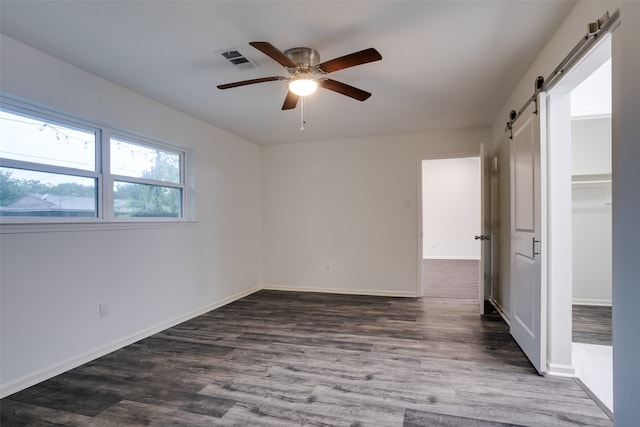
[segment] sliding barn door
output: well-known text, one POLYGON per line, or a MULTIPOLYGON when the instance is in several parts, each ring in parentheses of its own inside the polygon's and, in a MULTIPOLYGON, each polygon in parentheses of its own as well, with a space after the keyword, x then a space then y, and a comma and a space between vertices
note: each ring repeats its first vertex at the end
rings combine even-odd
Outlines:
POLYGON ((536 112, 536 103, 532 102, 527 109, 513 125, 513 138, 511 142, 511 291, 512 322, 510 332, 539 373, 546 371, 546 282, 543 272, 542 219, 543 199, 543 169, 541 165, 542 152, 544 145, 541 140, 544 135, 545 106, 540 101, 546 98, 540 92, 537 104, 539 111, 536 112))

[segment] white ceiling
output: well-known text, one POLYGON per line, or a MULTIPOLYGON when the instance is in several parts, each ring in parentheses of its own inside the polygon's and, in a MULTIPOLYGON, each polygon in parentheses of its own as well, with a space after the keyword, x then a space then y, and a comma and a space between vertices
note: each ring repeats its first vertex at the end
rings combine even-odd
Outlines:
POLYGON ((258 144, 319 140, 489 126, 511 91, 572 7, 575 1, 456 1, 76 1, 0 1, 0 28, 2 33, 74 65, 171 106, 258 144), (380 51, 384 60, 334 72, 329 77, 374 93, 367 101, 360 102, 322 88, 305 101, 306 130, 300 131, 300 109, 280 111, 287 89, 282 80, 218 91, 217 84, 268 76, 287 75, 285 68, 247 44, 251 41, 268 41, 282 50, 302 45, 318 50, 323 61, 371 47, 380 51), (241 72, 215 52, 238 47, 258 63, 259 68, 241 72))

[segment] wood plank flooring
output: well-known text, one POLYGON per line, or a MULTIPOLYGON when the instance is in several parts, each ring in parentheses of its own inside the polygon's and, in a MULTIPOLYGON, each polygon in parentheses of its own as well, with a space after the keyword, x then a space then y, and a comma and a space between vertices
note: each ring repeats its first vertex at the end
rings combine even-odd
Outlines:
POLYGON ((578 343, 602 345, 612 346, 612 307, 601 306, 573 305, 572 317, 573 325, 573 336, 572 341, 578 343))
POLYGON ((505 322, 480 319, 477 305, 453 299, 401 298, 267 291, 261 291, 1 400, 1 426, 138 426, 202 426, 206 425, 273 426, 612 426, 612 422, 571 378, 538 376, 511 337, 505 322))
POLYGON ((479 297, 479 260, 423 259, 423 285, 425 297, 469 299, 478 301, 479 297))

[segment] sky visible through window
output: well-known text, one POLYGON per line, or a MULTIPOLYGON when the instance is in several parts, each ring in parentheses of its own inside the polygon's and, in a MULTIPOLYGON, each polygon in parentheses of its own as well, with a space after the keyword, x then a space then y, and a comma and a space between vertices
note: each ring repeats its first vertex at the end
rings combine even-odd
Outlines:
MULTIPOLYGON (((0 157, 16 160, 92 171, 96 171, 96 134, 89 130, 84 130, 0 111, 0 157)), ((129 176, 139 176, 141 171, 152 169, 155 161, 154 155, 150 155, 154 150, 133 144, 122 144, 118 143, 111 149, 111 163, 120 165, 118 173, 129 176)), ((80 184, 85 182, 84 178, 76 178, 68 175, 50 174, 46 176, 39 174, 36 179, 33 172, 25 170, 11 169, 12 178, 24 180, 37 179, 43 183, 55 185, 64 182, 75 182, 80 184)))

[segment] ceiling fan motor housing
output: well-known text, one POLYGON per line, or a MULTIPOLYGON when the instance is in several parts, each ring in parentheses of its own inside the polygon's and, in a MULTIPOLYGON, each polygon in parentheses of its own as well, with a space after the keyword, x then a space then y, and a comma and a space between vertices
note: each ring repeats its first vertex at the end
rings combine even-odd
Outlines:
POLYGON ((310 48, 304 47, 297 47, 286 50, 284 54, 296 63, 303 66, 314 67, 320 63, 320 57, 319 53, 315 50, 310 48))

